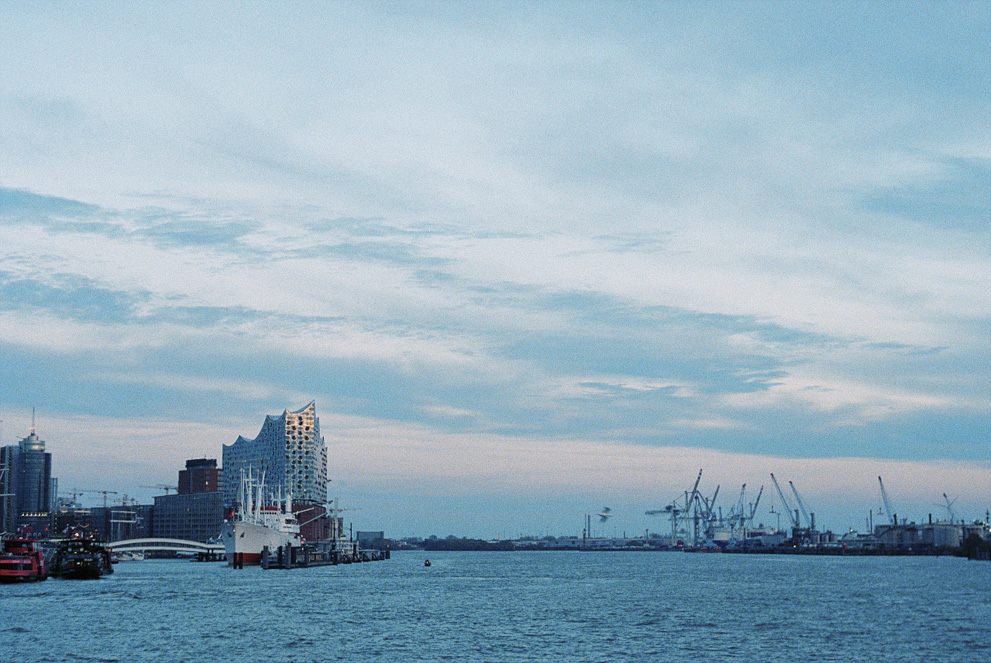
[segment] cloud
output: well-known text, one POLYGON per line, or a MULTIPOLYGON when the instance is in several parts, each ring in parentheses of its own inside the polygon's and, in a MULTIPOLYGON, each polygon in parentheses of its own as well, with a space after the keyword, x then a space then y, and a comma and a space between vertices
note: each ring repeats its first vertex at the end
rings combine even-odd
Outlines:
POLYGON ((949 161, 943 168, 944 172, 927 181, 906 183, 900 186, 886 187, 875 192, 863 203, 868 212, 877 212, 901 219, 928 224, 934 224, 941 228, 956 228, 974 231, 980 230, 991 215, 991 202, 988 197, 988 187, 991 180, 991 163, 963 159, 949 161))
MULTIPOLYGON (((316 397, 328 419, 386 428, 398 446, 404 426, 418 439, 416 471, 472 502, 472 486, 514 482, 511 456, 534 457, 533 467, 571 467, 545 486, 560 498, 581 475, 630 491, 648 476, 632 469, 640 453, 656 475, 664 475, 662 449, 675 449, 681 472, 696 453, 717 464, 759 455, 795 468, 838 467, 841 458, 980 465, 986 457, 991 283, 987 239, 989 12, 979 3, 888 9, 845 6, 778 8, 633 4, 562 11, 558 6, 352 8, 246 7, 236 22, 214 8, 124 8, 115 12, 0 8, 0 59, 9 64, 0 97, 0 407, 14 410, 41 401, 71 420, 123 411, 148 422, 213 422, 218 411, 263 413, 316 397), (432 453, 491 468, 491 475, 434 476, 421 461, 432 453), (609 484, 602 464, 632 480, 609 484)), ((137 423, 134 445, 151 445, 137 423)))
MULTIPOLYGON (((322 429, 327 432, 334 467, 331 473, 358 494, 372 496, 384 487, 427 500, 483 494, 495 499, 523 493, 554 502, 569 494, 575 520, 599 498, 630 500, 636 498, 622 515, 623 527, 661 529, 666 525, 643 515, 644 510, 662 507, 691 487, 700 466, 703 470, 702 490, 709 495, 717 485, 734 494, 741 482, 748 484, 750 500, 755 498, 758 487, 764 485, 762 513, 776 499, 768 474, 774 472, 781 482, 793 480, 807 502, 818 514, 820 523, 840 531, 849 526, 856 526, 879 499, 876 476, 882 474, 889 488, 897 484, 904 516, 923 519, 931 501, 937 499, 945 486, 953 493, 967 486, 988 485, 991 469, 986 463, 884 460, 860 457, 819 458, 803 460, 751 453, 729 453, 685 447, 649 447, 611 442, 590 443, 571 439, 541 439, 469 435, 450 438, 437 429, 396 427, 373 420, 321 416, 322 429), (592 504, 580 504, 584 494, 592 504)), ((982 499, 980 491, 964 491, 973 509, 982 499)), ((527 523, 540 520, 537 513, 512 513, 527 523)), ((488 515, 500 523, 508 520, 491 510, 488 515)))

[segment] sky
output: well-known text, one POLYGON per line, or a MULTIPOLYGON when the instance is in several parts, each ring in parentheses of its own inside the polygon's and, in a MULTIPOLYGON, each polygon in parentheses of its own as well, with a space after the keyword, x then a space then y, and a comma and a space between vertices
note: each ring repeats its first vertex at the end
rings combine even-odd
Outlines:
POLYGON ((0 4, 0 443, 12 444, 29 433, 32 407, 62 492, 110 490, 149 503, 191 458, 221 458, 221 445, 258 434, 265 416, 315 403, 329 451, 331 488, 358 529, 383 530, 391 537, 453 534, 479 537, 580 534, 585 517, 609 505, 614 516, 596 535, 666 531, 667 524, 645 514, 689 491, 702 468, 701 490, 725 510, 762 492, 758 519, 774 525, 782 510, 769 476, 793 483, 820 524, 840 532, 882 519, 879 475, 899 516, 919 521, 932 517, 984 518, 991 499, 991 3, 585 2, 245 2, 181 3, 24 2, 0 4))

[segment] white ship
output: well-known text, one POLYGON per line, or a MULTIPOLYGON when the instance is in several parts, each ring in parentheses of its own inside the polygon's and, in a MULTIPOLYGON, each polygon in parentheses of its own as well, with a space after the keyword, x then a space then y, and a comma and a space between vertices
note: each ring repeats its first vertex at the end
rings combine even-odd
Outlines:
POLYGON ((299 523, 292 510, 291 493, 284 498, 280 495, 266 503, 264 473, 258 482, 249 475, 242 473, 237 504, 231 518, 225 521, 221 531, 227 562, 232 565, 259 564, 265 546, 274 555, 280 547, 288 553, 289 548, 299 548, 302 544, 299 523))

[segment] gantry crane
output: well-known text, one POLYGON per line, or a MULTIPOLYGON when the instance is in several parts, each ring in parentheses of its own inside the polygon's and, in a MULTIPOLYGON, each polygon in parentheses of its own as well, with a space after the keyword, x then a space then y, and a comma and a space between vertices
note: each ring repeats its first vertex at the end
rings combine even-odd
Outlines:
POLYGON ((679 536, 679 524, 683 521, 687 520, 695 502, 703 469, 700 469, 691 492, 686 491, 682 497, 677 498, 663 508, 645 511, 645 515, 655 515, 668 514, 671 525, 671 537, 670 544, 672 547, 676 546, 679 536))

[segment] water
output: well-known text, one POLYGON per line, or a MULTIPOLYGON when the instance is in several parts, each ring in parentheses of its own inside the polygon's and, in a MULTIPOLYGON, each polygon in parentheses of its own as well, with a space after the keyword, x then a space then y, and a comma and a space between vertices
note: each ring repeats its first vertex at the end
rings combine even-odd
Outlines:
POLYGON ((423 567, 424 553, 405 552, 379 563, 285 571, 233 570, 221 564, 155 560, 117 564, 117 573, 97 581, 49 581, 0 588, 0 660, 21 662, 68 661, 242 661, 279 663, 326 661, 724 661, 991 661, 991 564, 952 558, 789 557, 666 553, 430 553, 432 567, 423 567))

